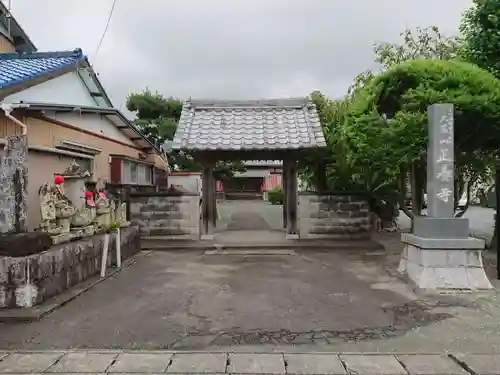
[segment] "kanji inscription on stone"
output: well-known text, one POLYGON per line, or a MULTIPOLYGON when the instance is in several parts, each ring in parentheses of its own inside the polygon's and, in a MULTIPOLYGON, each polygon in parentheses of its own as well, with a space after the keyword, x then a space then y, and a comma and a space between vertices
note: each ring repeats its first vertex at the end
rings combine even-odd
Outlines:
POLYGON ((428 117, 429 119, 428 132, 427 177, 427 194, 428 216, 438 218, 446 218, 454 216, 454 109, 453 104, 435 104, 428 107, 428 117))

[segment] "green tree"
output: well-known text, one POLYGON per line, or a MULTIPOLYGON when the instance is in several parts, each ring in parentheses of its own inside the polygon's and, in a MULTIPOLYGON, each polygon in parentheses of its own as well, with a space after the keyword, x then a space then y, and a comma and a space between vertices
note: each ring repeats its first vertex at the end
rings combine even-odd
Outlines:
MULTIPOLYGON (((455 60, 462 52, 462 40, 457 37, 445 37, 435 25, 425 28, 408 29, 401 33, 402 41, 398 43, 379 43, 374 46, 375 61, 382 66, 382 72, 379 76, 368 70, 357 76, 343 99, 334 101, 314 92, 312 96, 318 110, 328 147, 305 160, 301 170, 314 185, 325 181, 329 190, 361 189, 372 198, 372 208, 382 201, 394 203, 397 199, 409 217, 420 213, 426 183, 426 115, 427 105, 439 101, 456 102, 458 93, 448 95, 447 90, 454 90, 454 84, 462 88, 461 95, 470 92, 474 95, 473 84, 481 80, 466 81, 464 77, 454 77, 450 69, 440 79, 435 75, 420 82, 416 76, 425 72, 424 65, 436 69, 430 62, 441 60, 455 60), (392 114, 378 111, 378 101, 382 91, 377 91, 387 73, 395 87, 389 96, 426 93, 432 98, 415 97, 407 108, 392 114), (418 74, 402 77, 397 69, 408 61, 429 61, 423 65, 418 74), (407 186, 411 185, 413 214, 404 209, 407 186), (422 91, 405 91, 417 81, 427 88, 422 91), (443 95, 439 96, 439 89, 443 95)), ((487 157, 483 151, 471 150, 467 152, 457 152, 457 203, 465 186, 470 190, 472 184, 484 174, 487 157)))
MULTIPOLYGON (((328 146, 325 150, 319 150, 305 158, 300 164, 302 176, 307 182, 317 190, 333 190, 366 189, 377 191, 388 184, 392 185, 392 182, 384 181, 387 175, 386 166, 379 166, 385 171, 377 171, 378 166, 372 166, 368 169, 356 172, 349 170, 349 163, 345 156, 339 132, 346 118, 348 108, 360 91, 374 79, 375 74, 368 70, 356 76, 345 97, 339 100, 330 100, 320 92, 311 93, 311 97, 317 108, 328 146), (360 181, 359 176, 364 173, 370 176, 369 181, 360 181)), ((402 43, 376 43, 373 48, 376 62, 380 64, 385 69, 411 59, 450 59, 456 57, 460 44, 458 38, 451 38, 443 36, 436 26, 424 28, 408 29, 401 33, 402 43)), ((421 187, 413 190, 421 190, 423 195, 423 183, 421 187)), ((422 168, 417 171, 422 176, 422 168)))
MULTIPOLYGON (((164 144, 165 141, 172 141, 174 137, 181 114, 183 103, 180 99, 173 97, 165 97, 159 93, 152 93, 149 89, 142 92, 130 94, 127 99, 127 109, 136 114, 137 118, 134 122, 138 129, 155 144, 159 146, 164 144)), ((196 161, 188 154, 181 152, 171 151, 168 156, 170 171, 184 171, 189 172, 200 171, 200 167, 196 161)), ((218 161, 214 170, 214 175, 217 180, 224 180, 233 177, 235 172, 241 172, 245 171, 244 165, 239 161, 228 162, 222 161, 218 161)))
MULTIPOLYGON (((489 71, 500 79, 500 0, 474 0, 474 5, 464 14, 460 28, 464 41, 463 58, 489 71)), ((484 179, 479 195, 482 201, 485 202, 485 197, 491 193, 493 185, 493 166, 496 161, 498 164, 498 149, 494 158, 490 161, 489 175, 484 179)), ((497 229, 495 220, 494 237, 491 245, 496 246, 497 239, 496 237, 497 229)))
POLYGON ((427 107, 435 103, 446 102, 455 104, 455 132, 456 164, 458 174, 468 170, 481 175, 487 168, 487 164, 479 165, 471 165, 470 160, 487 160, 491 152, 500 141, 500 81, 496 79, 488 72, 474 65, 459 61, 415 60, 399 64, 380 74, 361 90, 350 107, 350 112, 342 130, 349 160, 352 165, 362 170, 373 168, 391 178, 395 169, 406 171, 411 165, 424 159, 427 143, 427 107))
POLYGON ((458 37, 448 37, 443 35, 437 26, 430 26, 425 28, 407 29, 400 34, 404 43, 378 43, 374 45, 375 61, 380 64, 386 69, 406 61, 411 60, 423 59, 430 60, 448 60, 455 59, 460 54, 462 43, 458 37))
POLYGON ((500 0, 474 0, 474 5, 464 14, 460 28, 464 41, 464 46, 463 55, 466 60, 472 62, 485 69, 490 71, 498 78, 500 78, 500 0))
MULTIPOLYGON (((443 35, 437 26, 431 26, 423 28, 407 29, 401 33, 402 43, 379 43, 374 45, 375 61, 382 65, 383 69, 387 69, 406 61, 415 60, 452 60, 457 58, 462 52, 462 40, 456 36, 451 37, 443 35)), ((406 191, 407 185, 411 185, 412 209, 414 214, 420 214, 423 204, 423 199, 425 190, 426 172, 426 160, 424 154, 421 158, 413 161, 402 174, 400 184, 400 189, 406 191)), ((460 175, 461 181, 460 186, 464 186, 467 175, 460 175)), ((401 205, 402 209, 406 212, 408 216, 413 217, 413 214, 406 210, 406 205, 401 205)), ((471 160, 471 164, 475 164, 478 160, 471 160)))

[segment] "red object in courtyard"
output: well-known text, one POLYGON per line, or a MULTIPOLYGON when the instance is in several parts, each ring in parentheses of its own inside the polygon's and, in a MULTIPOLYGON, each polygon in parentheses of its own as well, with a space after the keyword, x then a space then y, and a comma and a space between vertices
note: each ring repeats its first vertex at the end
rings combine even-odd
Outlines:
POLYGON ((282 177, 281 174, 276 173, 272 173, 270 174, 264 178, 263 190, 266 191, 277 188, 281 188, 281 181, 282 177))
POLYGON ((95 207, 94 194, 92 192, 88 191, 86 191, 85 194, 85 198, 87 205, 89 205, 91 207, 95 207))
POLYGON ((224 185, 223 181, 216 181, 216 193, 217 191, 219 193, 224 192, 224 185))
POLYGON ((64 177, 59 175, 56 175, 54 178, 54 184, 56 185, 60 185, 64 183, 64 177))

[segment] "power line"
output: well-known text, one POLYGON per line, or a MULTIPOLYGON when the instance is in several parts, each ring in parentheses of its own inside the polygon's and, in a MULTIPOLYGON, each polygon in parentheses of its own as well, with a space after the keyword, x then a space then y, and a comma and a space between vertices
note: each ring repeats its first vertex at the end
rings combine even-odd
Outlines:
POLYGON ((112 6, 107 20, 106 25, 98 45, 95 52, 94 57, 94 63, 96 59, 99 51, 104 39, 110 24, 111 19, 115 8, 116 2, 116 0, 113 0, 112 6))

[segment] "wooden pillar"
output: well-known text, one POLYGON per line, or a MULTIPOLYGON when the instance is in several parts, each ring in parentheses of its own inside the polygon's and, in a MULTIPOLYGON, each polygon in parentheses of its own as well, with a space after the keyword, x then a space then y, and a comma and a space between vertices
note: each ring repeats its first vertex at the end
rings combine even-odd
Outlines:
POLYGON ((297 193, 298 189, 297 178, 297 164, 295 160, 289 160, 286 167, 287 173, 287 234, 291 235, 298 233, 297 228, 297 193))
POLYGON ((212 216, 211 221, 213 227, 212 230, 214 231, 216 227, 217 219, 217 199, 216 182, 215 178, 213 174, 213 167, 212 170, 211 176, 212 178, 210 183, 211 191, 211 204, 212 202, 211 212, 212 216))
POLYGON ((215 206, 215 181, 213 175, 213 163, 203 162, 202 165, 202 235, 212 235, 214 231, 215 225, 215 216, 214 212, 215 206))
POLYGON ((288 177, 286 165, 287 165, 287 160, 283 160, 282 166, 282 182, 283 200, 283 204, 282 208, 283 212, 283 228, 287 229, 287 218, 288 220, 287 213, 287 183, 288 177))
POLYGON ((292 175, 293 175, 292 179, 293 183, 293 203, 292 208, 293 206, 293 212, 291 216, 292 218, 292 230, 294 234, 298 234, 298 166, 297 161, 294 161, 292 171, 293 171, 292 175))
MULTIPOLYGON (((496 206, 495 219, 495 223, 494 230, 495 228, 494 237, 495 241, 492 241, 494 246, 496 246, 497 259, 500 259, 500 219, 499 215, 500 215, 499 211, 500 203, 500 160, 496 160, 496 173, 495 184, 496 206)), ((497 279, 500 279, 500 265, 497 265, 497 279)))
POLYGON ((202 232, 200 233, 203 235, 208 233, 208 220, 209 210, 208 206, 209 198, 209 172, 210 170, 208 165, 202 163, 202 194, 201 201, 202 199, 201 215, 201 221, 202 219, 201 228, 202 232))

